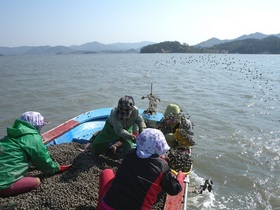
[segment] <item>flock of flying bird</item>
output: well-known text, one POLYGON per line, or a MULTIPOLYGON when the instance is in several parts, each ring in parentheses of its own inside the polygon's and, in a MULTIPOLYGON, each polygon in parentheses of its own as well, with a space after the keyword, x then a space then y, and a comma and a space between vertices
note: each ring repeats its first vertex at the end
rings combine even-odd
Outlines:
POLYGON ((260 95, 257 96, 261 101, 266 102, 270 101, 279 100, 279 95, 274 90, 277 82, 275 77, 273 71, 264 67, 263 64, 256 63, 256 61, 251 61, 247 59, 240 59, 242 58, 239 54, 238 56, 225 54, 206 54, 192 55, 188 54, 187 56, 180 55, 179 57, 173 56, 169 60, 162 62, 157 61, 154 65, 156 67, 171 67, 174 65, 190 65, 190 68, 193 68, 195 64, 195 68, 202 68, 211 69, 218 68, 222 70, 230 71, 231 75, 235 73, 239 73, 237 80, 244 81, 245 79, 248 83, 248 79, 252 83, 251 87, 256 90, 260 90, 260 95))

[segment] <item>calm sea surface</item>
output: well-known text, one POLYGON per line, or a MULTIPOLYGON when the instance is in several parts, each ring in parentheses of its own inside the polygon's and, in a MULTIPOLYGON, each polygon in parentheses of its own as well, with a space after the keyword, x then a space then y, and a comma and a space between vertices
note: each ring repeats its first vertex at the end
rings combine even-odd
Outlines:
POLYGON ((9 125, 25 111, 34 110, 41 112, 52 124, 45 126, 43 132, 59 124, 84 112, 99 108, 116 106, 119 98, 126 94, 134 96, 137 106, 144 109, 148 107, 148 100, 140 98, 149 94, 151 90, 149 85, 153 84, 153 93, 161 99, 157 109, 163 112, 169 103, 178 103, 195 125, 195 140, 197 144, 192 151, 194 166, 191 175, 191 185, 196 186, 204 183, 204 179, 212 179, 215 187, 211 193, 206 192, 200 195, 189 193, 188 209, 236 209, 280 210, 280 202, 280 105, 279 99, 280 89, 280 55, 237 55, 205 54, 94 54, 92 55, 68 55, 0 56, 0 135, 4 136, 9 125))

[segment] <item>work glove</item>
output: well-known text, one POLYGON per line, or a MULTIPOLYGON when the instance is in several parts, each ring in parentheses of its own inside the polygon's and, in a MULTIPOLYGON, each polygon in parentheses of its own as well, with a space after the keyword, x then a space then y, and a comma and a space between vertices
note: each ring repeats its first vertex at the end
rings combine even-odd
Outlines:
POLYGON ((70 164, 66 165, 61 165, 60 168, 59 172, 63 172, 69 169, 72 165, 73 164, 70 164))
POLYGON ((137 132, 133 131, 132 134, 133 135, 137 137, 138 137, 139 134, 137 132))

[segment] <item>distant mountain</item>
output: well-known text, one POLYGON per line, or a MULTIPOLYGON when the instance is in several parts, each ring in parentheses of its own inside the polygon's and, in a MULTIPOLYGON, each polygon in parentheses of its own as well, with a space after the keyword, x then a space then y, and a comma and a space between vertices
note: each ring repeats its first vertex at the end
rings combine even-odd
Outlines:
POLYGON ((11 47, 0 47, 0 54, 3 55, 16 55, 23 54, 21 55, 32 54, 79 54, 102 53, 136 53, 140 52, 140 49, 145 46, 149 44, 152 44, 154 42, 148 42, 146 41, 134 43, 121 43, 107 44, 109 45, 104 44, 94 41, 95 42, 90 42, 80 45, 75 45, 67 47, 65 46, 54 46, 56 47, 48 46, 41 46, 35 47, 29 46, 15 47, 9 48, 11 47))
POLYGON ((47 49, 43 50, 42 54, 67 54, 73 52, 73 49, 68 47, 62 46, 54 46, 56 47, 51 47, 47 49))
MULTIPOLYGON (((238 40, 253 39, 263 39, 269 37, 267 36, 271 36, 273 35, 267 35, 257 32, 255 33, 254 33, 247 35, 243 35, 235 39, 234 40, 234 41, 238 40)), ((273 36, 278 36, 280 39, 280 34, 276 35, 278 34, 274 35, 273 36)))
POLYGON ((93 51, 110 50, 117 50, 107 45, 94 41, 95 42, 90 42, 77 46, 78 45, 70 46, 70 48, 80 51, 93 51))
MULTIPOLYGON (((14 55, 39 54, 81 54, 104 53, 139 53, 143 47, 149 46, 148 48, 144 48, 143 52, 146 51, 153 51, 158 52, 157 47, 161 47, 164 45, 164 51, 162 47, 160 53, 161 52, 177 52, 177 51, 181 52, 198 53, 198 52, 202 53, 213 52, 216 48, 219 52, 223 51, 224 52, 237 52, 238 54, 239 50, 233 50, 233 46, 237 45, 245 45, 249 42, 237 42, 229 45, 222 45, 228 43, 238 41, 254 39, 255 41, 250 42, 255 44, 257 43, 259 48, 261 47, 257 41, 273 36, 280 39, 280 34, 268 35, 257 32, 247 35, 243 35, 235 39, 221 40, 214 37, 210 39, 193 46, 189 46, 185 44, 181 45, 177 43, 168 42, 161 43, 157 46, 151 46, 157 43, 145 41, 134 43, 123 43, 103 44, 96 41, 86 43, 81 45, 63 46, 40 46, 36 47, 32 46, 8 47, 0 47, 0 56, 10 55, 14 55), (213 47, 219 45, 223 46, 215 47, 217 48, 213 47)), ((260 53, 274 53, 278 51, 271 46, 269 49, 263 47, 260 49, 260 53)), ((262 44, 271 44, 272 41, 278 44, 278 41, 269 39, 260 43, 262 44)), ((245 47, 249 51, 250 51, 249 47, 245 47)), ((242 50, 244 51, 244 46, 242 46, 242 50)))
POLYGON ((280 54, 280 38, 276 36, 269 36, 261 39, 253 38, 239 40, 235 40, 233 41, 215 45, 209 48, 205 48, 208 52, 223 53, 229 53, 234 54, 232 53, 245 54, 280 54))
POLYGON ((280 34, 268 35, 263 34, 258 32, 247 35, 243 35, 235 39, 231 39, 221 40, 216 38, 212 38, 208 40, 202 42, 198 44, 193 46, 195 48, 200 48, 211 47, 215 45, 222 44, 228 42, 236 41, 237 40, 254 39, 261 39, 266 38, 270 36, 275 36, 279 38, 280 38, 280 34))
MULTIPOLYGON (((236 40, 214 45, 211 47, 197 48, 184 44, 182 44, 176 41, 174 42, 170 42, 168 41, 150 45, 141 48, 140 53, 221 53, 225 54, 227 53, 234 54, 232 53, 245 54, 280 54, 280 39, 276 36, 269 36, 262 39, 250 38, 242 40, 236 40)), ((216 39, 212 39, 213 42, 216 39)))
POLYGON ((108 44, 108 46, 111 46, 119 50, 123 50, 138 49, 142 48, 144 46, 151 45, 149 44, 154 44, 154 42, 142 41, 144 42, 132 43, 120 43, 108 44))
POLYGON ((193 46, 195 48, 200 48, 211 47, 215 45, 223 43, 228 42, 228 40, 221 40, 217 38, 214 38, 214 37, 210 39, 202 42, 198 44, 193 46))
POLYGON ((23 46, 21 47, 0 47, 0 54, 5 55, 21 54, 23 54, 27 51, 33 48, 34 47, 23 46))

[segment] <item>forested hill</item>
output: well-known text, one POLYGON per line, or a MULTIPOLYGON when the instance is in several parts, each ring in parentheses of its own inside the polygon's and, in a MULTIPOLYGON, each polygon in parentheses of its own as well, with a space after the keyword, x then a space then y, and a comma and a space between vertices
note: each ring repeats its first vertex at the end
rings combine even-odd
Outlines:
POLYGON ((152 44, 141 48, 140 53, 228 53, 251 54, 280 54, 280 38, 274 36, 270 36, 262 39, 252 39, 238 40, 221 44, 215 45, 211 47, 195 48, 186 44, 182 44, 176 41, 172 42, 168 41, 156 44, 152 44))
POLYGON ((229 53, 251 54, 280 54, 280 38, 279 38, 275 36, 269 36, 269 37, 261 39, 249 39, 234 41, 217 45, 213 46, 214 47, 208 48, 212 51, 218 51, 216 52, 226 51, 229 53))
POLYGON ((142 48, 141 47, 140 53, 191 53, 193 49, 191 48, 193 47, 186 45, 188 44, 181 44, 180 42, 176 41, 170 42, 172 41, 165 41, 167 42, 162 42, 157 44, 153 44, 146 46, 142 48))

